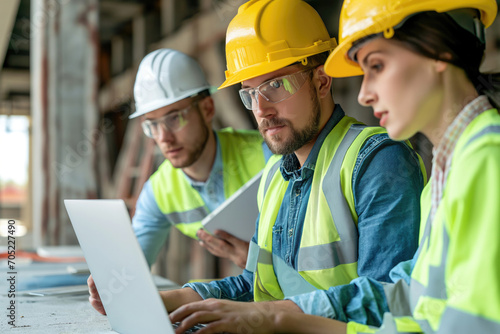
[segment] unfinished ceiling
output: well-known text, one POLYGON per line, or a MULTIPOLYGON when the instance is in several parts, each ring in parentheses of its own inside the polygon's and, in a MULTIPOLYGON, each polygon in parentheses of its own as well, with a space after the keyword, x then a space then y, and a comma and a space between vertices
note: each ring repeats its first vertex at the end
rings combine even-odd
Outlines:
MULTIPOLYGON (((111 54, 114 40, 118 37, 122 39, 121 48, 130 48, 134 19, 140 16, 145 17, 149 26, 157 27, 155 29, 149 29, 146 35, 146 45, 159 40, 167 34, 176 30, 181 26, 183 21, 198 13, 227 6, 228 0, 148 0, 144 1, 132 0, 104 0, 99 2, 99 35, 101 52, 105 54, 111 54), (165 7, 174 9, 169 14, 165 7), (165 28, 164 20, 169 22, 165 28), (165 15, 170 15, 167 21, 165 15)), ((4 3, 12 2, 16 7, 19 2, 18 9, 10 38, 7 45, 7 36, 5 41, 6 47, 2 70, 0 76, 0 114, 29 114, 30 74, 30 34, 35 27, 30 16, 30 0, 9 0, 4 3)), ((133 65, 134 61, 132 52, 125 52, 120 60, 121 64, 114 64, 110 61, 110 68, 101 67, 104 76, 100 78, 101 84, 133 65)), ((321 13, 331 13, 338 10, 338 1, 333 1, 319 0, 307 1, 321 13)), ((49 5, 45 15, 52 15, 69 0, 48 0, 49 5)), ((328 27, 335 27, 338 21, 334 15, 323 15, 328 27)), ((2 10, 3 21, 7 23, 8 10, 2 10)))

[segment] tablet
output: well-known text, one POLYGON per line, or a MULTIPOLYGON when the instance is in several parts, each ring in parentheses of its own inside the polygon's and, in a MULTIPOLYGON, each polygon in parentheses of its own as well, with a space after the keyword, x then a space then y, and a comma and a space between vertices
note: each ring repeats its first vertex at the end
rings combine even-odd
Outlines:
POLYGON ((202 223, 205 229, 212 233, 217 229, 225 231, 244 241, 250 241, 255 232, 255 223, 258 216, 257 193, 262 175, 262 170, 246 183, 221 205, 202 220, 202 223))

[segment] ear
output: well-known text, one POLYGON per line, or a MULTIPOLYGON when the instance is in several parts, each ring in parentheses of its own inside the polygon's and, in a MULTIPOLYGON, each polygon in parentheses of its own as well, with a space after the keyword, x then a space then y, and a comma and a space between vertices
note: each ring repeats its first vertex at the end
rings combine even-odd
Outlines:
POLYGON ((436 60, 435 63, 435 68, 438 73, 442 73, 443 72, 447 69, 448 65, 448 62, 443 61, 439 60, 436 60))
POLYGON ((322 98, 326 97, 330 92, 331 87, 332 83, 332 79, 329 75, 328 76, 324 70, 324 65, 320 65, 314 70, 315 72, 315 76, 313 76, 317 79, 313 82, 315 82, 319 97, 322 98))
POLYGON ((200 111, 206 123, 211 126, 211 123, 213 118, 215 114, 215 107, 213 99, 209 96, 198 102, 198 103, 200 111))
POLYGON ((452 55, 448 52, 446 52, 439 55, 439 59, 444 59, 442 60, 436 60, 435 67, 436 71, 439 72, 443 72, 447 69, 448 65, 448 62, 445 60, 451 61, 452 59, 452 55))

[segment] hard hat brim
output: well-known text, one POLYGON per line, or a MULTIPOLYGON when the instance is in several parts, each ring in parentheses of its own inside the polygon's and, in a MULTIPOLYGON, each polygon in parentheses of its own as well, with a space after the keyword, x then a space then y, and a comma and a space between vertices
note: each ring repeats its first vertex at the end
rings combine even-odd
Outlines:
POLYGON ((213 87, 211 86, 203 86, 205 87, 200 87, 195 90, 189 91, 184 94, 179 96, 174 99, 165 98, 163 99, 158 99, 150 103, 146 104, 139 108, 136 107, 136 111, 128 117, 132 119, 172 104, 187 98, 194 96, 199 93, 205 90, 212 91, 213 87))
POLYGON ((354 37, 349 39, 345 40, 335 49, 333 51, 328 58, 325 64, 325 72, 330 76, 336 78, 340 78, 347 77, 364 75, 364 73, 358 64, 348 59, 347 54, 352 44, 354 37))

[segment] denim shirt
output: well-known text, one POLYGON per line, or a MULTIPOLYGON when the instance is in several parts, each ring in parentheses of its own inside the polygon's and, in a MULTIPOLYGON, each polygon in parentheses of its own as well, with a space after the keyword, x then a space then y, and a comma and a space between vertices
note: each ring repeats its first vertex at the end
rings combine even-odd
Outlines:
MULTIPOLYGON (((161 211, 158 206, 152 188, 151 182, 148 180, 144 185, 136 204, 136 210, 132 222, 132 226, 141 247, 150 266, 154 263, 159 252, 166 240, 170 231, 172 224, 161 211)), ((193 180, 185 174, 184 175, 189 183, 200 195, 206 206, 210 212, 214 210, 226 200, 224 189, 223 172, 223 165, 220 145, 216 131, 214 132, 216 143, 216 156, 210 173, 207 181, 201 182, 193 180)), ((272 154, 266 144, 263 142, 263 151, 266 162, 272 154)))
MULTIPOLYGON (((378 134, 367 139, 360 150, 354 168, 352 181, 355 209, 358 216, 358 276, 367 276, 378 281, 390 281, 389 272, 399 262, 411 259, 418 246, 418 236, 420 215, 419 200, 424 184, 424 180, 416 153, 404 143, 390 140, 387 134, 378 134)), ((340 106, 336 105, 333 114, 320 133, 302 169, 294 154, 283 156, 280 168, 281 174, 289 183, 273 229, 273 252, 295 269, 302 232, 302 228, 308 202, 316 160, 321 147, 326 137, 345 115, 340 106)), ((249 301, 253 299, 253 274, 245 269, 241 275, 209 283, 191 283, 184 285, 194 289, 203 298, 221 298, 242 301, 249 301)), ((294 302, 306 313, 332 318, 335 312, 328 291, 322 291, 325 298, 313 302, 311 298, 319 291, 286 298, 294 302)), ((257 231, 252 240, 257 244, 257 231)))

